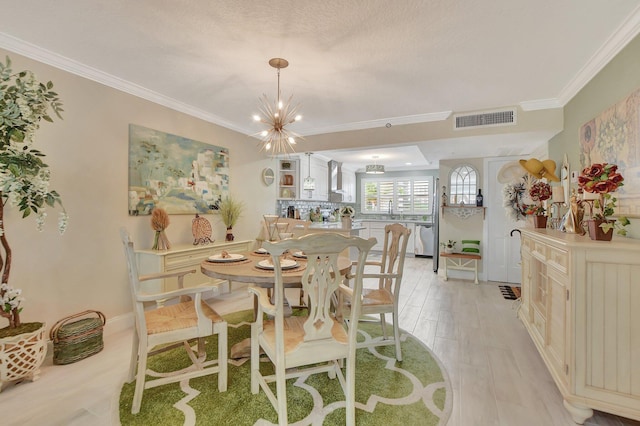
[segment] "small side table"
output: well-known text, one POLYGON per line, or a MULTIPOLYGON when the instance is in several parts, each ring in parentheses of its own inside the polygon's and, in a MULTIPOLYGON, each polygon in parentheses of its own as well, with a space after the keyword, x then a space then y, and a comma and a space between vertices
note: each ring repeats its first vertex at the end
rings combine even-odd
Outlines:
POLYGON ((448 269, 468 271, 474 272, 475 278, 475 284, 479 284, 478 277, 478 260, 482 259, 481 255, 469 253, 440 253, 440 255, 444 260, 444 280, 448 281, 448 269))

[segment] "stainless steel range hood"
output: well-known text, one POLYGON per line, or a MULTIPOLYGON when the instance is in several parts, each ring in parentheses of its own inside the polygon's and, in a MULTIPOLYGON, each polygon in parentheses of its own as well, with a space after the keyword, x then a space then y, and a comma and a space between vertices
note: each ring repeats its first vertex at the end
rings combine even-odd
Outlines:
POLYGON ((328 177, 329 199, 330 202, 342 202, 342 194, 343 190, 342 183, 342 171, 341 169, 342 163, 332 160, 328 162, 328 177))

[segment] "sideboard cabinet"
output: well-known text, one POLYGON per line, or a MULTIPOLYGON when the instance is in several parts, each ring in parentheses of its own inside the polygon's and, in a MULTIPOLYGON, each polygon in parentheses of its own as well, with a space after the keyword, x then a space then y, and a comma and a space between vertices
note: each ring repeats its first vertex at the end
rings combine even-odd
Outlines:
MULTIPOLYGON (((139 271, 141 275, 164 272, 174 272, 195 269, 197 273, 185 275, 183 287, 192 287, 202 285, 217 285, 217 291, 213 294, 205 294, 204 297, 211 297, 223 293, 225 289, 218 287, 222 284, 226 284, 226 281, 216 280, 206 276, 200 271, 200 263, 208 257, 223 251, 234 253, 249 251, 253 246, 254 241, 247 240, 245 241, 223 242, 204 245, 177 245, 168 250, 136 250, 139 271)), ((144 292, 163 292, 177 289, 177 280, 173 278, 164 280, 151 280, 142 283, 144 292)))
POLYGON ((576 423, 583 424, 585 420, 593 415, 593 408, 640 421, 640 241, 616 237, 612 242, 592 241, 587 237, 545 229, 526 229, 522 230, 522 298, 518 313, 564 398, 564 405, 576 423))

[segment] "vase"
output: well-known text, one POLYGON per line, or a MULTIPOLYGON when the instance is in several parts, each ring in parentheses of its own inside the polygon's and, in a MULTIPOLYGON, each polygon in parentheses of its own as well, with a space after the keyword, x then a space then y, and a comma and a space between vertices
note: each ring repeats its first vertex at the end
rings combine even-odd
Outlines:
POLYGON ((446 253, 450 254, 454 252, 454 248, 452 247, 448 247, 448 246, 444 248, 445 253, 446 253))
POLYGON ((47 350, 46 343, 46 324, 42 323, 41 327, 35 331, 24 333, 14 336, 0 338, 0 392, 5 383, 26 378, 32 381, 36 381, 39 377, 40 372, 40 368, 45 358, 47 350))
POLYGON ((547 216, 539 215, 536 215, 532 216, 533 223, 535 228, 546 228, 547 224, 547 216))
POLYGON ((346 215, 341 217, 342 228, 345 229, 351 229, 352 227, 352 220, 351 216, 346 215))
POLYGON ((611 241, 613 234, 613 228, 609 229, 605 234, 604 230, 599 226, 603 223, 609 223, 614 222, 611 220, 590 219, 592 220, 587 220, 589 236, 592 240, 605 241, 611 241))
POLYGON ((234 236, 232 232, 232 227, 228 227, 226 230, 226 234, 225 241, 234 241, 234 236))

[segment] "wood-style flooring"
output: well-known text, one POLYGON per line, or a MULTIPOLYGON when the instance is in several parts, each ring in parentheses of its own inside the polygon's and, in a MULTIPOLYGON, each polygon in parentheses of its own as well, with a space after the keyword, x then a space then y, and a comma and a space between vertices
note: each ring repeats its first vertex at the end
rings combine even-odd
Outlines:
MULTIPOLYGON (((574 424, 562 404, 562 398, 535 347, 516 315, 517 303, 503 298, 496 282, 481 282, 478 286, 469 280, 444 280, 433 273, 431 259, 407 258, 401 295, 400 326, 424 341, 442 361, 451 380, 453 391, 453 410, 448 424, 452 426, 566 426, 574 424)), ((98 354, 74 364, 64 366, 52 365, 49 358, 43 367, 40 380, 7 386, 0 394, 0 424, 27 426, 118 425, 117 410, 119 389, 126 377, 130 355, 132 330, 105 334, 105 349, 98 354)), ((210 301, 211 305, 222 314, 252 307, 252 301, 243 285, 235 282, 232 292, 210 301)), ((640 425, 640 422, 598 412, 584 424, 593 425, 640 425)))

